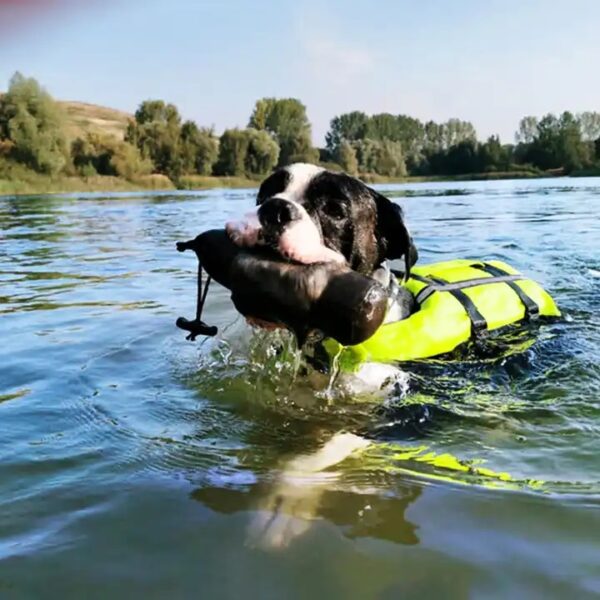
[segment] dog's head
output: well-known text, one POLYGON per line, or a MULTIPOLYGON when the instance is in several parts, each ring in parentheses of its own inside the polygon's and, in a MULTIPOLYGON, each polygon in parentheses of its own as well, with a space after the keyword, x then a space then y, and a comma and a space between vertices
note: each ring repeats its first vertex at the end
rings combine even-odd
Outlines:
POLYGON ((324 262, 330 260, 345 262, 355 271, 369 276, 385 259, 396 259, 404 257, 407 271, 417 261, 417 252, 404 221, 401 208, 357 179, 346 174, 328 171, 313 165, 298 163, 277 170, 261 184, 257 198, 257 221, 240 229, 230 225, 228 229, 234 240, 244 245, 267 244, 277 249, 282 255, 301 263, 324 262))

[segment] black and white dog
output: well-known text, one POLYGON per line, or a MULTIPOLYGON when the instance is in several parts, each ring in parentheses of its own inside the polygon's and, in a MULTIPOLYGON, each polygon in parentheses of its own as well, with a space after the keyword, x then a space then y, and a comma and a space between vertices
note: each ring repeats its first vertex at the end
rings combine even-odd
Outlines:
MULTIPOLYGON (((257 210, 241 221, 228 223, 226 228, 232 240, 243 247, 270 246, 282 256, 301 264, 333 262, 341 263, 360 273, 374 278, 391 292, 386 322, 408 317, 414 307, 412 296, 397 286, 395 279, 385 265, 386 260, 404 258, 406 276, 417 259, 418 254, 404 220, 402 208, 355 178, 343 173, 332 172, 311 164, 298 163, 277 170, 262 183, 257 194, 257 210)), ((256 319, 248 319, 253 323, 267 327, 269 323, 256 319)))
MULTIPOLYGON (((238 245, 248 247, 266 245, 276 249, 279 254, 299 263, 308 264, 333 261, 346 264, 361 274, 374 277, 384 285, 393 285, 395 279, 384 265, 386 260, 403 258, 407 275, 418 256, 400 207, 355 178, 343 173, 332 172, 314 165, 298 163, 277 170, 261 184, 257 197, 257 209, 240 222, 227 224, 226 228, 231 239, 238 245)), ((273 491, 265 501, 262 512, 253 525, 251 533, 255 541, 270 547, 285 545, 308 527, 310 516, 316 508, 323 487, 318 484, 318 474, 335 465, 353 452, 369 444, 366 440, 352 433, 340 432, 332 437, 318 452, 298 457, 286 464, 273 491)), ((362 379, 378 382, 389 378, 390 365, 366 365, 371 373, 362 379)), ((394 311, 402 310, 390 304, 388 321, 394 320, 394 311)), ((369 390, 370 382, 363 386, 369 390)))
POLYGON ((416 262, 418 254, 405 224, 401 208, 357 179, 346 174, 329 171, 311 164, 298 163, 277 170, 261 184, 257 197, 258 210, 241 223, 228 223, 227 229, 233 241, 243 246, 265 244, 274 247, 283 256, 304 264, 332 261, 345 262, 354 270, 365 275, 372 275, 385 260, 404 258, 407 270, 416 262))

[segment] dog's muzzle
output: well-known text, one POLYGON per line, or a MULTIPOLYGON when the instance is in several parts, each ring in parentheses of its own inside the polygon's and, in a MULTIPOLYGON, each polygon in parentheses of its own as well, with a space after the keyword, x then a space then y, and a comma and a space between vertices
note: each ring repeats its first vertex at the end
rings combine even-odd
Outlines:
POLYGON ((295 221, 299 221, 302 217, 301 213, 296 204, 282 198, 274 197, 267 200, 261 204, 258 210, 258 218, 263 228, 268 232, 280 233, 289 225, 295 221))

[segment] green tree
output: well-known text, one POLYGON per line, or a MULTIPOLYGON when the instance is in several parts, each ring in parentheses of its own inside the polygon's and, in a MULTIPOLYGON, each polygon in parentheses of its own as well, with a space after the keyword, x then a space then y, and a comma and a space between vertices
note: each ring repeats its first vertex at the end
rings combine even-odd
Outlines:
MULTIPOLYGON (((334 117, 330 123, 330 128, 326 136, 327 147, 335 156, 339 156, 339 149, 343 141, 347 141, 359 152, 357 142, 368 140, 379 142, 386 140, 401 143, 404 155, 412 165, 420 162, 425 144, 425 127, 419 120, 407 115, 395 115, 388 113, 382 113, 369 116, 359 110, 334 117)), ((364 147, 364 151, 374 150, 373 144, 364 147)))
POLYGON ((518 130, 515 135, 515 141, 519 144, 531 144, 538 136, 539 131, 538 130, 539 122, 536 116, 528 116, 521 119, 518 130))
MULTIPOLYGON (((437 123, 429 120, 423 127, 423 141, 420 155, 410 159, 411 172, 424 175, 435 174, 447 174, 457 172, 474 172, 470 171, 462 171, 461 162, 467 155, 471 156, 473 149, 478 150, 476 136, 476 131, 471 122, 455 119, 450 119, 443 123, 437 123), (457 147, 468 141, 466 146, 457 147)), ((467 160, 467 164, 472 164, 473 160, 467 160)))
POLYGON ((256 176, 263 176, 267 174, 276 166, 279 154, 279 147, 276 141, 265 131, 260 131, 249 127, 245 132, 248 139, 248 144, 247 153, 244 161, 245 171, 247 175, 256 176))
POLYGON ((550 114, 545 115, 538 123, 535 135, 530 143, 522 144, 517 153, 517 159, 521 162, 529 163, 543 170, 564 168, 567 172, 590 165, 592 152, 591 144, 583 140, 580 122, 572 113, 565 111, 560 117, 550 114))
POLYGON ((559 168, 561 165, 558 158, 558 150, 560 131, 560 127, 559 122, 556 116, 552 114, 547 114, 538 122, 537 133, 530 145, 525 159, 543 170, 559 168))
POLYGON ((94 173, 97 173, 96 165, 95 163, 97 159, 96 150, 88 134, 84 138, 78 137, 71 144, 71 156, 72 162, 76 169, 83 173, 84 169, 87 174, 91 173, 90 167, 92 167, 94 173))
POLYGON ((11 157, 37 171, 53 175, 59 172, 66 165, 68 153, 64 128, 64 115, 60 107, 35 79, 25 77, 17 71, 10 80, 8 91, 0 99, 0 138, 8 139, 11 143, 11 157))
POLYGON ((358 111, 349 112, 335 117, 331 120, 329 130, 326 135, 326 146, 330 153, 334 156, 338 155, 340 145, 343 141, 347 141, 351 143, 365 138, 369 118, 364 112, 358 111))
POLYGON ((477 173, 483 171, 483 166, 481 161, 477 142, 470 139, 468 139, 451 146, 446 153, 446 157, 445 174, 456 174, 477 173))
POLYGON ((600 113, 596 112, 587 111, 579 114, 577 118, 580 128, 582 139, 587 142, 593 142, 600 138, 600 113))
POLYGON ((161 100, 147 100, 142 102, 136 111, 135 116, 135 122, 141 125, 152 123, 161 123, 165 125, 180 126, 181 119, 177 109, 173 104, 168 104, 161 100))
POLYGON ((498 136, 490 136, 486 142, 480 146, 481 169, 484 171, 505 171, 510 168, 511 158, 510 148, 502 145, 498 136))
POLYGON ((318 150, 312 147, 310 123, 306 114, 306 108, 298 99, 290 98, 281 99, 273 98, 264 98, 257 101, 247 127, 266 131, 272 135, 279 146, 280 150, 278 165, 283 165, 298 161, 309 162, 316 162, 318 158, 318 150))
POLYGON ((443 126, 433 121, 428 121, 424 127, 424 142, 425 150, 429 153, 438 152, 444 148, 444 135, 443 126))
POLYGON ((114 175, 120 177, 130 180, 143 175, 151 174, 153 166, 151 161, 142 157, 138 149, 132 145, 123 141, 117 140, 117 143, 113 146, 110 158, 110 168, 114 175))
POLYGON ((580 169, 590 163, 590 148, 583 140, 580 122, 571 112, 564 111, 559 120, 559 138, 557 152, 557 157, 559 164, 569 172, 573 170, 580 169))
POLYGON ((379 157, 381 146, 381 142, 369 139, 361 139, 352 144, 357 158, 359 171, 363 173, 377 173, 379 157))
MULTIPOLYGON (((290 164, 299 162, 310 163, 317 163, 319 159, 319 153, 318 149, 312 146, 312 142, 310 136, 300 136, 302 137, 295 138, 286 146, 287 158, 283 159, 281 157, 281 153, 278 163, 280 165, 290 164)), ((284 151, 281 148, 280 153, 284 151)))
POLYGON ((448 149, 465 141, 476 142, 476 131, 474 127, 470 122, 457 119, 450 119, 442 125, 443 129, 444 148, 448 149))
POLYGON ((272 136, 265 131, 260 131, 253 128, 248 128, 244 130, 236 129, 226 130, 220 138, 219 149, 219 157, 214 169, 217 175, 236 176, 258 176, 263 177, 273 169, 277 163, 279 148, 272 136))
POLYGON ((411 169, 415 168, 423 158, 423 151, 425 144, 425 127, 421 121, 407 115, 397 115, 399 137, 397 141, 401 142, 404 152, 406 161, 411 169))
POLYGON ((219 153, 218 160, 215 166, 215 173, 218 175, 233 176, 245 176, 246 160, 249 144, 249 138, 245 131, 236 128, 225 130, 220 138, 219 145, 219 153))
POLYGON ((382 175, 393 177, 406 176, 406 167, 401 143, 385 139, 380 144, 376 167, 376 172, 382 175))
POLYGON ((218 158, 219 143, 212 130, 198 127, 194 121, 185 121, 181 127, 180 142, 179 148, 182 172, 188 174, 197 173, 201 175, 210 175, 218 158))
POLYGON ((148 100, 141 103, 135 114, 135 121, 130 122, 126 131, 125 140, 138 147, 144 158, 148 158, 152 161, 157 172, 165 174, 176 180, 181 173, 183 168, 180 150, 181 119, 176 107, 161 100, 148 100))
POLYGON ((88 177, 92 174, 109 175, 123 177, 127 179, 132 179, 138 176, 150 173, 153 165, 149 159, 144 159, 138 149, 129 143, 118 139, 113 136, 94 133, 89 133, 83 138, 76 138, 71 145, 71 156, 73 164, 82 176, 88 177))
POLYGON ((368 123, 365 137, 371 139, 380 141, 385 140, 390 140, 397 141, 399 138, 399 129, 397 120, 394 114, 386 113, 381 113, 370 116, 368 123))
POLYGON ((423 125, 419 120, 406 115, 393 115, 389 113, 374 114, 369 120, 366 132, 366 137, 374 140, 398 142, 402 145, 404 158, 408 156, 411 163, 416 163, 420 160, 425 141, 425 130, 423 125))
POLYGON ((355 176, 358 174, 358 162, 355 150, 349 142, 344 139, 339 146, 338 157, 338 161, 343 170, 350 175, 355 176))

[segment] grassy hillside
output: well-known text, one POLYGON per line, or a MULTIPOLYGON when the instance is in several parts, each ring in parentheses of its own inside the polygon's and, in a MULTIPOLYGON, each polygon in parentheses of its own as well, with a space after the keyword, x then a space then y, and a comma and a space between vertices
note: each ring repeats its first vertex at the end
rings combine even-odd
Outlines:
MULTIPOLYGON (((0 155, 0 195, 12 194, 85 191, 126 191, 140 189, 173 189, 174 185, 165 175, 154 175, 142 176, 132 180, 109 176, 78 177, 63 174, 51 177, 37 173, 23 165, 10 161, 0 155)), ((129 120, 133 119, 133 115, 119 110, 83 102, 67 101, 57 101, 64 111, 66 118, 66 132, 69 142, 90 132, 111 136, 122 140, 129 120)))
POLYGON ((133 115, 119 110, 87 103, 71 101, 59 101, 67 116, 67 132, 70 139, 84 136, 86 132, 90 132, 107 134, 122 139, 129 120, 133 118, 133 115))
MULTIPOLYGON (((129 120, 135 118, 132 114, 116 109, 84 102, 72 101, 66 101, 56 100, 65 112, 67 121, 66 125, 69 138, 73 139, 84 136, 86 132, 90 132, 108 134, 122 140, 129 120)), ((0 98, 4 94, 0 90, 0 98)))

